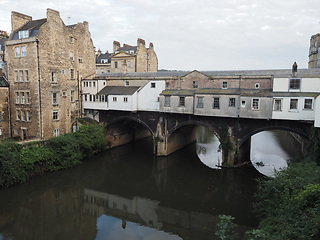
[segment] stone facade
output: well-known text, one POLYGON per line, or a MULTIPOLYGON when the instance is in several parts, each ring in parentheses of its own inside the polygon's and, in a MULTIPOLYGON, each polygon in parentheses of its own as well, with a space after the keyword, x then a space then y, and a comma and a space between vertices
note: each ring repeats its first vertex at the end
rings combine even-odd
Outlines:
POLYGON ((6 77, 2 77, 2 72, 0 68, 0 139, 7 138, 10 136, 10 132, 9 115, 10 111, 9 106, 9 85, 5 78, 6 77))
POLYGON ((320 48, 320 35, 319 33, 312 36, 311 37, 310 41, 309 56, 308 68, 320 68, 320 56, 319 52, 320 48))
POLYGON ((82 110, 81 93, 81 79, 95 75, 95 58, 94 49, 87 22, 79 23, 75 25, 66 26, 63 22, 58 11, 47 9, 47 18, 38 20, 34 20, 30 17, 20 13, 12 12, 12 31, 9 39, 6 43, 6 55, 8 76, 8 80, 10 84, 11 113, 13 136, 23 139, 30 138, 40 138, 45 139, 65 133, 70 132, 75 128, 77 120, 81 115, 82 110))
POLYGON ((145 40, 138 38, 137 42, 137 46, 132 46, 125 43, 122 48, 119 41, 113 41, 113 53, 108 53, 102 54, 99 49, 96 55, 96 74, 102 74, 108 72, 114 73, 119 72, 157 72, 158 68, 158 61, 157 56, 155 52, 153 43, 150 43, 148 49, 145 45, 145 40))

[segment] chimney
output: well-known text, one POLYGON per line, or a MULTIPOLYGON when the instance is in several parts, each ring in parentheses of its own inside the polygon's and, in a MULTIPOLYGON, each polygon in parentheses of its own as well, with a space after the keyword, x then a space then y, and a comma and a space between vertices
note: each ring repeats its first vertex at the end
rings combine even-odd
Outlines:
POLYGON ((115 53, 120 47, 120 42, 116 41, 114 41, 113 44, 113 53, 115 53))
POLYGON ((150 42, 149 47, 149 48, 153 48, 154 46, 152 42, 150 42))
POLYGON ((47 21, 55 21, 58 17, 60 20, 60 13, 58 11, 48 8, 47 11, 47 21))
POLYGON ((24 25, 28 22, 32 20, 32 17, 27 15, 23 14, 13 11, 11 13, 11 24, 12 32, 16 31, 16 30, 24 25))
POLYGON ((97 56, 99 57, 101 54, 101 50, 99 49, 98 48, 97 56))
POLYGON ((298 66, 296 62, 294 62, 294 64, 292 66, 292 75, 294 78, 297 71, 298 66))
POLYGON ((138 38, 137 43, 138 48, 140 45, 146 46, 145 45, 145 40, 144 40, 140 38, 138 38))

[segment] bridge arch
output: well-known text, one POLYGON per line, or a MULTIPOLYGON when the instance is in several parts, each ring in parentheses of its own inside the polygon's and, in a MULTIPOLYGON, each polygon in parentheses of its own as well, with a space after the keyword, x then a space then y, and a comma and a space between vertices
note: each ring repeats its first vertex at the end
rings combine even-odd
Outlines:
POLYGON ((168 130, 168 137, 170 137, 176 131, 179 129, 188 125, 192 125, 196 127, 200 126, 204 127, 208 129, 214 134, 216 135, 220 142, 221 138, 220 133, 213 125, 203 121, 191 120, 187 120, 189 121, 182 122, 168 130))
POLYGON ((300 137, 296 138, 299 142, 301 147, 300 152, 303 156, 307 156, 309 154, 313 151, 314 144, 311 138, 310 132, 306 131, 302 131, 302 129, 289 127, 287 126, 274 126, 270 125, 272 126, 265 126, 256 128, 246 132, 246 133, 238 142, 238 148, 240 153, 241 151, 242 155, 243 156, 241 156, 243 160, 252 162, 251 149, 251 137, 259 133, 266 131, 280 130, 293 133, 298 135, 300 137))
POLYGON ((105 129, 105 134, 106 144, 108 148, 111 148, 126 144, 136 140, 142 139, 148 137, 154 138, 154 132, 150 126, 146 123, 140 119, 132 116, 120 116, 113 119, 106 124, 105 129))

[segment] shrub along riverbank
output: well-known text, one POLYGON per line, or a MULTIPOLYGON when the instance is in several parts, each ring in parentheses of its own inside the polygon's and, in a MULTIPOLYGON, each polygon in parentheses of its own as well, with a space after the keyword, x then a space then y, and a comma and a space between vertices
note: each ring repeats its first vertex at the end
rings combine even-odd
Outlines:
POLYGON ((44 174, 44 173, 58 170, 71 168, 82 163, 86 159, 95 153, 105 150, 105 146, 104 127, 95 123, 87 125, 83 124, 76 133, 68 133, 48 140, 43 142, 33 142, 25 144, 24 145, 12 142, 3 142, 0 146, 0 187, 8 187, 15 184, 26 182, 31 177, 44 174))
MULTIPOLYGON (((277 172, 274 178, 261 180, 256 194, 255 209, 262 219, 259 224, 259 228, 248 233, 244 239, 249 240, 285 240, 289 239, 300 240, 316 240, 320 239, 320 167, 315 160, 305 159, 298 162, 290 162, 287 169, 277 172)), ((236 226, 233 223, 234 218, 230 216, 220 216, 221 220, 219 224, 220 229, 216 234, 220 239, 231 240, 239 239, 235 233, 236 226)))

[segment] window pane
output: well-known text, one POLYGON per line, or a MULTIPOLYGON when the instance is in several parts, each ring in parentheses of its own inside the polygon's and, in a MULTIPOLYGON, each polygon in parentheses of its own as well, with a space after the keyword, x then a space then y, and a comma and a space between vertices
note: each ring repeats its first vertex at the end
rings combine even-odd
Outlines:
POLYGON ((259 110, 259 100, 261 99, 254 98, 252 101, 252 110, 259 110))
POLYGON ((305 99, 304 105, 304 109, 312 109, 312 105, 313 99, 305 99))
POLYGON ((220 98, 214 98, 213 107, 215 109, 219 109, 220 107, 220 98))
POLYGON ((281 99, 275 99, 274 102, 274 111, 282 111, 282 107, 281 109, 282 106, 282 102, 281 99))
POLYGON ((166 107, 170 107, 170 96, 165 96, 165 101, 164 106, 166 107))
POLYGON ((290 79, 290 89, 300 89, 300 79, 290 79))
POLYGON ((290 109, 298 109, 298 99, 291 99, 290 102, 290 109))
POLYGON ((229 98, 229 107, 235 107, 235 98, 229 98))
POLYGON ((180 97, 179 102, 179 106, 185 106, 185 97, 180 97))
POLYGON ((198 98, 197 107, 198 108, 203 108, 204 106, 203 101, 203 97, 198 97, 197 100, 198 98))

